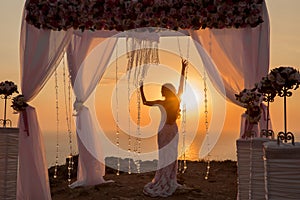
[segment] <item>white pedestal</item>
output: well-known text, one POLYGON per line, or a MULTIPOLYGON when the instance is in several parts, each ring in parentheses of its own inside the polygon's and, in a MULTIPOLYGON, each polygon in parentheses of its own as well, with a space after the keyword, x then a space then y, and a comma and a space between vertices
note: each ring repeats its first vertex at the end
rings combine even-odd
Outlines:
POLYGON ((17 178, 18 156, 18 143, 19 129, 17 128, 0 128, 0 199, 3 200, 15 200, 16 198, 16 189, 17 178))
POLYGON ((238 194, 237 199, 242 200, 244 200, 249 199, 250 181, 250 150, 251 140, 239 139, 236 141, 237 151, 237 161, 238 187, 238 194))
POLYGON ((256 200, 264 200, 265 198, 265 193, 264 166, 264 161, 263 156, 264 158, 263 144, 270 141, 270 139, 266 138, 254 138, 251 140, 250 159, 250 188, 249 199, 256 200))
POLYGON ((275 142, 268 142, 264 144, 265 170, 266 192, 266 199, 277 200, 300 199, 300 143, 296 143, 293 145, 290 143, 282 143, 279 145, 275 142))

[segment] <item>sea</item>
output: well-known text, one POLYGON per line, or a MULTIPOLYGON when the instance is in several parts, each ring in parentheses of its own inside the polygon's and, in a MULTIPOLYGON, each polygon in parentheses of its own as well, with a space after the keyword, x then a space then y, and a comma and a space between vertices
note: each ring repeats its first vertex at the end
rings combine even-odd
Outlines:
MULTIPOLYGON (((43 135, 44 139, 45 153, 48 167, 55 166, 56 162, 60 165, 65 164, 67 158, 70 154, 74 155, 78 154, 77 142, 76 138, 73 134, 70 143, 69 134, 63 134, 58 136, 54 133, 46 133, 43 135)), ((214 146, 211 151, 207 156, 203 158, 199 158, 199 145, 196 143, 191 144, 185 154, 185 159, 193 161, 204 160, 214 160, 218 161, 231 160, 236 161, 236 137, 229 137, 230 134, 221 134, 220 138, 214 146)), ((123 159, 127 158, 125 156, 121 156, 116 152, 112 152, 108 157, 122 157, 123 159)), ((143 143, 143 140, 140 142, 143 143)), ((140 150, 143 152, 143 149, 140 150)))

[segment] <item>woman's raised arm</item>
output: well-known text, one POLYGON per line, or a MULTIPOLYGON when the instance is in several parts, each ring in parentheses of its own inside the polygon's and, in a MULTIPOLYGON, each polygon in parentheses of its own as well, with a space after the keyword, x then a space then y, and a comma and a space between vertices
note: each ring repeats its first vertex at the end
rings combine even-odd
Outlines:
POLYGON ((188 61, 186 60, 182 60, 182 67, 180 81, 178 92, 178 94, 177 94, 179 98, 180 98, 183 92, 184 82, 185 76, 185 72, 188 65, 188 61))
POLYGON ((155 105, 160 104, 160 100, 152 101, 147 101, 144 93, 143 87, 143 83, 141 80, 140 85, 140 91, 142 100, 144 105, 150 106, 154 106, 155 105))

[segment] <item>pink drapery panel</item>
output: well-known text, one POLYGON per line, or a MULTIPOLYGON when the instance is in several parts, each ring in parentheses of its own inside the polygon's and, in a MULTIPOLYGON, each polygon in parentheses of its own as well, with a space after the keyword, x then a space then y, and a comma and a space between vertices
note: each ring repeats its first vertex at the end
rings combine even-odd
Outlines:
MULTIPOLYGON (((264 23, 255 28, 233 29, 209 29, 193 31, 192 38, 203 46, 211 57, 216 65, 222 78, 227 93, 226 96, 232 101, 236 103, 234 94, 239 92, 245 88, 253 88, 255 83, 261 80, 261 78, 267 74, 269 70, 269 47, 270 41, 269 37, 270 35, 268 14, 266 6, 264 4, 264 23)), ((214 75, 210 74, 208 75, 212 77, 214 75)))
MULTIPOLYGON (((21 68, 20 72, 21 80, 21 89, 26 101, 30 101, 38 94, 54 71, 62 57, 62 53, 67 43, 69 42, 71 31, 65 32, 56 32, 48 30, 40 30, 26 23, 23 16, 20 39, 20 62, 21 68)), ((19 120, 20 129, 19 152, 19 167, 17 189, 17 199, 51 199, 48 177, 47 165, 45 161, 45 154, 41 131, 39 127, 37 115, 35 109, 31 107, 26 108, 27 124, 24 124, 23 114, 20 115, 19 120), (24 126, 28 128, 28 134, 24 132, 24 126)))
MULTIPOLYGON (((94 185, 99 183, 103 183, 106 181, 102 178, 105 174, 105 167, 103 163, 102 166, 99 167, 99 161, 97 160, 89 153, 85 153, 84 156, 79 156, 78 167, 78 180, 81 180, 82 180, 83 184, 79 181, 77 183, 77 185, 94 185), (92 172, 98 175, 96 176, 90 176, 91 171, 94 171, 92 172), (81 165, 84 164, 84 166, 81 165)), ((78 148, 82 150, 83 149, 85 149, 85 152, 89 151, 85 148, 85 147, 81 142, 80 138, 78 138, 78 148)), ((75 187, 75 185, 71 185, 74 187, 75 187)))
POLYGON ((83 104, 88 98, 91 95, 102 76, 108 63, 115 45, 117 39, 113 38, 105 40, 105 38, 99 37, 92 32, 87 31, 81 34, 74 34, 72 41, 69 45, 67 53, 68 55, 68 61, 69 69, 71 74, 73 87, 76 98, 75 109, 77 112, 76 127, 77 139, 78 141, 79 161, 78 165, 79 169, 77 173, 77 181, 70 186, 72 188, 80 186, 93 185, 100 184, 105 182, 103 178, 105 171, 104 159, 102 153, 101 145, 99 141, 100 139, 97 133, 98 129, 98 124, 93 123, 94 121, 90 119, 90 110, 85 106, 83 104), (96 55, 92 53, 93 48, 101 43, 102 52, 96 55), (92 62, 83 60, 91 54, 92 54, 92 62))
MULTIPOLYGON (((267 75, 269 68, 269 56, 270 34, 268 11, 265 4, 263 4, 263 17, 264 23, 255 28, 233 29, 211 29, 191 31, 191 35, 195 42, 199 42, 206 50, 213 60, 223 80, 223 83, 226 91, 226 95, 228 99, 237 104, 234 94, 238 93, 245 88, 253 88, 255 83, 261 80, 262 77, 267 75)), ((212 73, 208 69, 208 74, 214 83, 214 72, 212 73)), ((218 89, 219 85, 214 84, 218 89)), ((198 49, 200 56, 202 55, 198 49)), ((262 116, 261 120, 265 120, 262 116)), ((260 123, 265 125, 265 122, 260 123)), ((205 60, 203 60, 204 64, 205 66, 205 60)))
POLYGON ((78 70, 79 70, 81 64, 87 55, 88 53, 89 46, 91 42, 92 38, 88 36, 88 31, 86 31, 80 35, 73 34, 72 39, 67 48, 67 57, 70 75, 71 75, 71 80, 73 86, 74 84, 78 70))
POLYGON ((44 200, 51 199, 48 172, 45 158, 44 149, 44 144, 35 109, 31 106, 27 106, 25 114, 26 113, 28 119, 28 123, 29 137, 27 134, 24 122, 24 115, 20 113, 19 127, 20 131, 19 138, 19 168, 17 184, 17 199, 19 200, 46 199, 44 200))
POLYGON ((63 56, 63 52, 65 47, 69 42, 72 34, 72 30, 66 31, 54 31, 39 29, 37 29, 31 25, 25 24, 23 23, 21 32, 20 45, 20 58, 21 68, 20 72, 21 78, 21 86, 23 94, 28 102, 35 97, 43 87, 47 81, 52 75, 63 56))
POLYGON ((97 135, 95 127, 94 127, 90 112, 88 108, 82 105, 80 112, 77 117, 76 121, 77 129, 76 134, 77 132, 77 136, 79 155, 77 177, 77 181, 76 181, 70 185, 70 188, 73 188, 81 186, 97 185, 98 184, 105 183, 103 177, 105 174, 105 168, 104 159, 101 155, 102 153, 101 144, 97 135), (98 152, 96 156, 94 152, 98 152), (84 138, 84 141, 81 139, 84 138))
POLYGON ((103 41, 108 37, 110 37, 117 33, 116 31, 99 31, 93 32, 87 31, 83 32, 79 31, 75 31, 72 33, 74 33, 71 41, 69 44, 67 52, 67 57, 68 61, 69 69, 71 76, 72 85, 74 85, 74 82, 79 68, 86 57, 94 47, 101 43, 103 41))

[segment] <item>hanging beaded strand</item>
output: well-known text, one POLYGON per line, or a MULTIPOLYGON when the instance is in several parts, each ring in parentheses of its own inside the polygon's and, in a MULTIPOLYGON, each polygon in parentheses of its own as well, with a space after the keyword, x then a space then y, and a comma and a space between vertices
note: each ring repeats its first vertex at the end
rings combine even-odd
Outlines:
POLYGON ((116 54, 115 71, 115 81, 116 99, 116 136, 117 154, 117 173, 115 174, 119 175, 120 173, 120 143, 119 139, 120 135, 119 122, 119 109, 118 92, 118 42, 116 45, 116 54))
POLYGON ((70 127, 68 132, 69 134, 69 148, 70 154, 69 165, 71 166, 71 170, 75 169, 74 168, 73 150, 73 138, 74 134, 72 134, 72 117, 71 119, 72 113, 72 108, 73 110, 72 104, 73 100, 71 94, 71 76, 69 71, 68 82, 68 100, 69 106, 68 104, 69 116, 69 123, 70 127))
POLYGON ((73 169, 73 162, 72 143, 72 139, 71 122, 71 118, 69 117, 71 112, 71 95, 70 88, 71 90, 70 80, 70 76, 68 76, 68 84, 67 84, 66 79, 66 68, 65 61, 63 58, 63 77, 64 91, 64 95, 66 120, 67 128, 67 132, 69 139, 69 155, 67 161, 68 159, 68 185, 72 184, 71 183, 71 173, 73 169), (68 85, 68 95, 67 92, 67 86, 68 85))
POLYGON ((129 157, 128 162, 128 174, 131 174, 132 170, 131 172, 131 153, 132 149, 131 144, 132 140, 131 135, 131 110, 130 105, 131 101, 130 96, 130 75, 128 72, 127 86, 128 106, 129 117, 128 118, 128 159, 129 157))
POLYGON ((138 88, 137 93, 137 107, 138 111, 137 120, 137 127, 136 140, 137 144, 136 151, 137 156, 136 159, 137 173, 140 173, 140 161, 141 145, 141 139, 140 135, 141 137, 140 129, 141 113, 141 102, 140 98, 141 94, 140 95, 140 91, 138 88))
MULTIPOLYGON (((183 159, 184 157, 183 162, 184 162, 183 165, 183 169, 182 173, 183 173, 187 170, 186 157, 186 152, 185 154, 186 150, 185 142, 186 136, 186 102, 184 102, 183 113, 183 120, 182 118, 184 126, 182 127, 184 128, 182 132, 183 132, 183 151, 184 149, 183 155, 183 159)), ((187 68, 185 72, 184 83, 184 91, 186 91, 187 74, 188 68, 187 68)))
MULTIPOLYGON (((186 159, 186 148, 185 144, 186 134, 186 103, 184 99, 183 98, 182 107, 182 118, 181 125, 182 141, 181 160, 179 160, 179 162, 178 171, 184 174, 187 168, 186 159)), ((180 56, 182 61, 184 59, 182 53, 181 47, 180 44, 179 39, 177 36, 177 40, 180 56)), ((187 47, 187 52, 186 59, 188 63, 189 57, 189 51, 190 43, 190 39, 188 36, 187 47)), ((186 91, 187 73, 188 69, 187 67, 184 76, 184 91, 186 91)))
POLYGON ((208 152, 207 159, 207 165, 205 179, 207 180, 209 176, 210 168, 210 149, 209 134, 208 127, 209 129, 208 124, 209 126, 208 121, 208 105, 207 90, 207 86, 206 81, 207 79, 205 71, 204 73, 203 79, 204 83, 204 95, 205 111, 204 110, 205 118, 205 128, 207 143, 207 148, 208 152))
POLYGON ((59 101, 58 90, 58 76, 57 71, 56 69, 54 74, 55 78, 55 89, 56 105, 56 156, 55 163, 54 176, 52 177, 57 178, 58 163, 59 157, 59 108, 58 103, 59 103, 58 99, 59 101))
POLYGON ((135 81, 136 86, 137 90, 137 108, 138 112, 137 117, 137 126, 136 143, 137 147, 136 148, 135 147, 137 156, 136 159, 137 173, 140 173, 141 171, 141 167, 140 163, 141 163, 140 157, 141 151, 141 127, 140 129, 141 123, 141 94, 139 88, 141 86, 140 83, 143 82, 148 70, 148 64, 145 64, 140 67, 142 67, 141 71, 139 68, 138 74, 135 81))
MULTIPOLYGON (((209 129, 208 118, 208 106, 207 89, 207 78, 205 70, 204 72, 203 80, 204 82, 204 93, 205 101, 204 99, 205 105, 205 130, 206 132, 207 148, 208 153, 207 158, 207 164, 206 171, 205 180, 208 180, 210 171, 210 147, 209 134, 208 127, 209 129)), ((212 54, 212 42, 211 31, 209 34, 209 51, 210 57, 212 54)))

